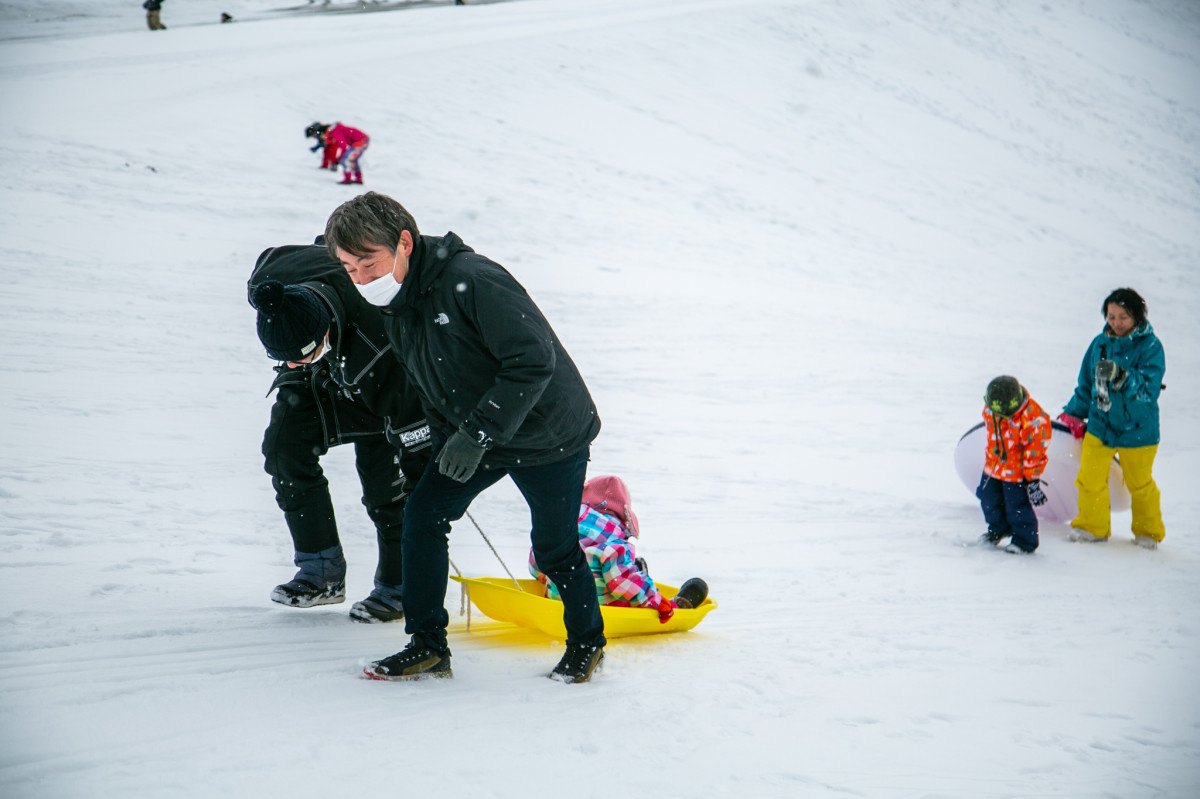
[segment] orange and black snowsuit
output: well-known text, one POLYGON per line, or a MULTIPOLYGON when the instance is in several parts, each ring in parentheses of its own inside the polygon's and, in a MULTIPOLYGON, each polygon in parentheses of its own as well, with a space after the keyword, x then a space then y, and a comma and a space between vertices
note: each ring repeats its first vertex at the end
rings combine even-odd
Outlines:
POLYGON ((1020 482, 1039 478, 1047 465, 1047 449, 1052 431, 1050 416, 1030 397, 1009 419, 999 416, 984 408, 983 416, 987 430, 987 447, 984 470, 987 475, 1006 482, 1020 482))
POLYGON ((987 429, 987 446, 984 469, 980 484, 976 491, 988 528, 986 538, 997 544, 1004 537, 1011 536, 1013 546, 1024 552, 1033 552, 1038 546, 1038 519, 1028 496, 1029 482, 1039 479, 1047 463, 1047 447, 1052 431, 1049 415, 1034 400, 1026 395, 1026 400, 1014 414, 1006 419, 985 408, 983 415, 987 429))

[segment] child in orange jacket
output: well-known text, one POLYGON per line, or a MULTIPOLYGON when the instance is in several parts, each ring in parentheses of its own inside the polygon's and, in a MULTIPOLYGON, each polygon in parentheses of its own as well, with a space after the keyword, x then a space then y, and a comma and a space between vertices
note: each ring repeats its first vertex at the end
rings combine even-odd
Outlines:
POLYGON ((1032 553, 1038 546, 1038 521, 1033 508, 1047 502, 1039 480, 1047 464, 1047 447, 1052 431, 1049 415, 1033 400, 1016 378, 1005 375, 992 380, 986 389, 983 416, 987 429, 987 449, 982 479, 976 491, 988 529, 980 541, 998 547, 1005 538, 1012 538, 1005 551, 1016 553, 1032 553))

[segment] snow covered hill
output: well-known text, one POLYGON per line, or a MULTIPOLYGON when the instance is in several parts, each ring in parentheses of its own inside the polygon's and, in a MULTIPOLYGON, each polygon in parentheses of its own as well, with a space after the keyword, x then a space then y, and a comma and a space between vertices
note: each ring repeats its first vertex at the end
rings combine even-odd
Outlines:
MULTIPOLYGON (((919 0, 529 0, 395 4, 368 14, 291 0, 166 0, 163 32, 147 32, 138 0, 0 1, 0 202, 0 760, 0 794, 6 797, 519 796, 956 797, 1184 797, 1200 791, 1200 494, 1200 336, 1200 7, 1188 0, 959 3, 919 0), (357 679, 360 663, 397 651, 407 639, 395 625, 352 625, 344 605, 297 612, 268 602, 270 588, 292 576, 291 547, 259 455, 271 377, 243 286, 264 247, 309 241, 350 193, 307 149, 305 126, 339 119, 369 132, 364 186, 400 198, 428 234, 450 230, 515 273, 545 311, 587 379, 604 421, 590 472, 621 474, 632 488, 652 573, 667 584, 703 575, 720 607, 690 634, 613 641, 602 677, 579 687, 544 680, 562 644, 474 617, 470 632, 450 589, 455 679, 407 686, 357 679), (1036 555, 1018 558, 967 546, 983 529, 978 505, 953 472, 953 446, 978 417, 987 380, 1015 373, 1048 410, 1065 404, 1107 292, 1125 284, 1142 291, 1168 357, 1157 478, 1169 537, 1153 553, 1128 545, 1129 513, 1116 513, 1111 544, 1069 544, 1065 525, 1045 525, 1036 555)), ((351 602, 370 591, 375 545, 347 451, 326 459, 348 559, 351 602)), ((524 567, 529 521, 518 493, 502 483, 471 509, 512 570, 524 567)), ((458 524, 450 540, 453 561, 469 576, 504 573, 471 524, 458 524)))

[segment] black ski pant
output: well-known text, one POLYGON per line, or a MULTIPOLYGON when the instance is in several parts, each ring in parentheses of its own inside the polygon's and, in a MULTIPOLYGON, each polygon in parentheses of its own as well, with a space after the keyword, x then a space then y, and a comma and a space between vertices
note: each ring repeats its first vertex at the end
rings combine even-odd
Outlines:
POLYGON ((423 469, 426 458, 400 452, 384 435, 385 421, 342 394, 322 370, 297 370, 279 388, 262 445, 266 472, 271 475, 278 505, 282 509, 296 552, 316 553, 341 544, 328 485, 319 460, 335 445, 354 444, 357 470, 363 490, 362 501, 376 529, 379 557, 375 581, 398 586, 402 581, 402 537, 404 506, 407 498, 404 471, 414 483, 423 469))
POLYGON ((559 587, 568 642, 589 646, 602 646, 606 643, 594 578, 579 543, 578 518, 589 453, 587 448, 556 462, 535 466, 479 468, 466 483, 459 483, 441 474, 436 463, 430 462, 407 503, 404 541, 406 574, 403 583, 403 603, 406 615, 406 633, 420 634, 427 645, 443 651, 448 649, 446 634, 449 616, 444 606, 449 571, 448 538, 452 522, 462 518, 474 498, 508 474, 529 504, 532 525, 531 542, 537 565, 559 587))

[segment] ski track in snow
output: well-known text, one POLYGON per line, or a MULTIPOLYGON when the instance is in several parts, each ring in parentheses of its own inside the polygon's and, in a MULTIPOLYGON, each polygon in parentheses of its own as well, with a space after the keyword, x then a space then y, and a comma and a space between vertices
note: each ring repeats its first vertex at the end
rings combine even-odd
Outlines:
MULTIPOLYGON (((258 0, 166 2, 167 33, 149 35, 137 3, 0 1, 0 87, 9 120, 1 134, 0 339, 6 346, 0 397, 0 794, 6 797, 365 795, 401 791, 509 798, 547 789, 595 798, 634 786, 646 794, 771 797, 1178 797, 1200 790, 1199 602, 1200 340, 1195 336, 1200 277, 1200 12, 1185 0, 982 4, 806 0, 538 0, 394 4, 369 15, 258 0), (369 131, 365 186, 399 197, 431 235, 451 230, 513 272, 547 313, 587 380, 604 420, 590 472, 622 474, 633 491, 652 575, 670 585, 703 575, 721 606, 689 634, 614 641, 596 682, 568 687, 544 679, 563 643, 460 612, 459 586, 448 588, 454 680, 402 685, 359 679, 361 666, 404 645, 398 626, 350 624, 345 612, 370 590, 376 548, 345 447, 325 458, 349 565, 347 603, 299 611, 268 602, 270 587, 291 577, 291 548, 259 455, 271 373, 254 334, 244 281, 263 248, 311 240, 346 193, 307 151, 300 132, 310 121, 341 119, 369 131), (1047 411, 1066 403, 1105 294, 1119 284, 1142 290, 1168 360, 1157 471, 1169 537, 1155 553, 1129 545, 1129 513, 1114 515, 1114 540, 1094 547, 1068 543, 1066 525, 1044 524, 1038 554, 1024 559, 972 545, 984 524, 953 470, 953 445, 979 419, 981 390, 996 373, 1017 374, 1047 411)), ((511 570, 524 576, 529 513, 507 481, 481 496, 471 509, 511 570)), ((450 536, 452 561, 467 576, 503 573, 468 520, 450 536)))

